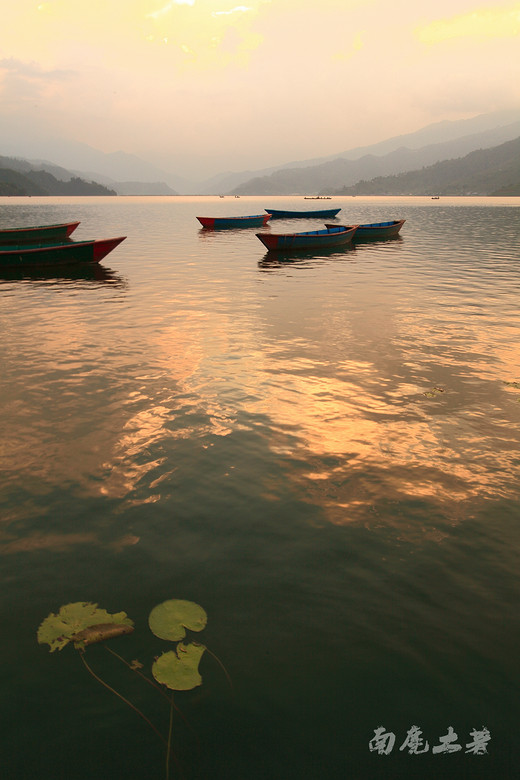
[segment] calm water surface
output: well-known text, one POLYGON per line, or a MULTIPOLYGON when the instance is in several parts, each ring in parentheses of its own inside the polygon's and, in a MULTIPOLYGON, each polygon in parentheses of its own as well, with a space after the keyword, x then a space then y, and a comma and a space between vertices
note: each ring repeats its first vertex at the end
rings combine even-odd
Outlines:
MULTIPOLYGON (((208 612, 208 627, 197 638, 222 660, 234 686, 208 653, 201 660, 202 687, 177 695, 173 739, 177 760, 170 775, 187 780, 370 780, 374 778, 515 778, 520 768, 518 721, 520 482, 520 211, 518 199, 342 198, 338 224, 406 217, 400 239, 281 259, 268 256, 252 229, 214 232, 200 230, 196 216, 262 213, 264 207, 311 208, 317 204, 298 198, 0 198, 0 228, 81 219, 75 239, 128 235, 98 270, 0 278, 2 345, 0 392, 2 658, 2 777, 23 780, 164 779, 164 745, 137 715, 91 677, 71 646, 52 654, 35 640, 41 620, 68 602, 91 601, 112 612, 127 611, 137 630, 109 645, 127 660, 139 659, 148 674, 153 659, 172 646, 150 634, 146 621, 151 608, 167 598, 198 601, 208 612), (395 746, 387 756, 368 748, 379 726, 396 735, 395 746), (401 748, 411 727, 418 726, 430 749, 417 755, 401 748), (466 752, 473 730, 491 732, 486 756, 466 752), (451 725, 463 749, 450 754, 432 753, 451 725)), ((91 668, 167 732, 169 704, 100 645, 87 650, 91 668)), ((275 221, 265 229, 275 232, 321 228, 321 221, 275 221)))

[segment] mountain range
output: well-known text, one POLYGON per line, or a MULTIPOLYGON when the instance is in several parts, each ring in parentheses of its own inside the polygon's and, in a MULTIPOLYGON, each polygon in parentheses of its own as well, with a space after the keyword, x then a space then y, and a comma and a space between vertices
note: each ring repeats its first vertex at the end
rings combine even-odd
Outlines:
POLYGON ((373 148, 364 154, 365 150, 357 150, 359 157, 339 157, 313 166, 292 168, 275 171, 268 176, 254 178, 232 189, 232 194, 276 194, 281 195, 319 193, 328 194, 346 186, 352 185, 361 180, 368 180, 378 176, 394 175, 422 168, 444 160, 460 157, 479 149, 492 147, 520 136, 520 118, 516 122, 456 138, 415 148, 410 144, 418 140, 412 136, 395 139, 399 146, 383 154, 377 154, 381 149, 373 148))
POLYGON ((343 192, 359 183, 415 171, 421 171, 443 161, 463 158, 475 151, 493 148, 520 137, 520 109, 483 114, 466 120, 435 123, 413 133, 394 137, 370 146, 359 147, 326 157, 287 163, 281 166, 253 171, 226 172, 201 182, 190 181, 161 169, 134 155, 121 152, 107 154, 85 144, 66 139, 46 138, 42 135, 24 136, 17 145, 12 138, 4 137, 0 125, 0 151, 13 156, 0 158, 0 166, 3 170, 0 180, 5 186, 23 188, 22 180, 4 171, 9 170, 29 180, 27 194, 36 194, 35 186, 53 194, 96 194, 87 190, 92 187, 100 187, 97 194, 147 195, 204 194, 268 195, 281 194, 327 194, 343 192))
POLYGON ((116 195, 116 192, 94 181, 87 181, 68 172, 66 178, 58 177, 54 174, 59 170, 56 166, 47 166, 47 170, 40 166, 33 167, 29 161, 0 157, 0 195, 16 196, 77 195, 116 195))
POLYGON ((432 195, 455 195, 520 196, 520 136, 514 140, 489 149, 479 149, 461 158, 446 160, 418 170, 387 177, 377 177, 369 181, 360 181, 352 186, 339 189, 333 194, 340 195, 432 195))

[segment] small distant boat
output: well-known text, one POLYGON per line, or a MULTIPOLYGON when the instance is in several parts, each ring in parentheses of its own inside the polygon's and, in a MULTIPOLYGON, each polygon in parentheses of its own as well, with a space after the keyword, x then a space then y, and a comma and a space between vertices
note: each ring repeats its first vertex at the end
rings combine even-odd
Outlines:
POLYGON ((34 267, 89 263, 97 263, 127 237, 118 237, 109 239, 74 242, 34 245, 0 246, 0 268, 34 267))
POLYGON ((334 218, 342 208, 337 208, 335 209, 330 209, 299 211, 264 209, 275 218, 334 218))
POLYGON ((257 215, 242 216, 230 217, 196 217, 204 228, 212 229, 227 228, 257 227, 264 226, 271 217, 271 214, 261 214, 257 215))
MULTIPOLYGON (((362 240, 370 240, 372 239, 379 240, 396 236, 398 234, 406 220, 403 219, 384 222, 374 223, 358 224, 354 239, 355 241, 362 240)), ((330 225, 325 226, 331 228, 338 226, 330 225)))
POLYGON ((324 229, 288 234, 257 233, 256 236, 265 245, 268 250, 278 251, 299 249, 320 248, 337 246, 345 244, 351 241, 356 231, 357 226, 329 226, 324 229))
POLYGON ((78 226, 81 222, 78 221, 74 222, 28 227, 0 229, 0 245, 15 243, 19 244, 48 241, 59 241, 67 239, 78 226))
POLYGON ((331 197, 329 196, 304 196, 304 199, 315 200, 320 200, 331 199, 331 197))
POLYGON ((436 195, 438 196, 431 196, 431 199, 436 199, 434 200, 440 199, 440 196, 436 195))

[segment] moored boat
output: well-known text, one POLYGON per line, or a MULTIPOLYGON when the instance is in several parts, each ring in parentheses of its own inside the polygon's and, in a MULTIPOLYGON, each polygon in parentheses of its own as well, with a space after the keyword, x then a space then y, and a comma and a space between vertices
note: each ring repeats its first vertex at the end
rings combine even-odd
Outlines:
POLYGON ((271 217, 271 214, 253 215, 229 217, 196 217, 204 228, 210 229, 229 228, 254 227, 264 226, 271 217))
POLYGON ((256 233, 256 235, 268 250, 273 251, 282 251, 287 250, 331 247, 343 245, 351 241, 356 231, 357 226, 329 226, 324 229, 288 234, 256 233))
POLYGON ((108 239, 74 242, 48 243, 36 245, 30 245, 0 246, 0 268, 33 267, 88 263, 97 263, 127 237, 119 237, 108 239))
POLYGON ((81 222, 71 222, 29 227, 13 228, 0 229, 0 245, 11 244, 11 243, 20 244, 47 241, 59 241, 67 239, 78 226, 81 222))
MULTIPOLYGON (((375 223, 358 224, 354 239, 355 241, 362 240, 368 240, 375 239, 379 240, 396 236, 398 234, 406 220, 402 219, 403 220, 397 220, 375 223)), ((338 227, 333 225, 326 225, 326 227, 338 227)))
POLYGON ((281 218, 334 218, 341 210, 341 208, 335 208, 333 209, 307 210, 300 211, 265 209, 274 219, 281 218))

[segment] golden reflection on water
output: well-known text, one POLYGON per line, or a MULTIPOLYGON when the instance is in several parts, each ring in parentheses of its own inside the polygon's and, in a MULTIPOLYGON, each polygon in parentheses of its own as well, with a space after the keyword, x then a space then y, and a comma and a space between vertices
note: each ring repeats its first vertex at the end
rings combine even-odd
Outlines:
MULTIPOLYGON (((174 324, 155 333, 149 356, 157 371, 141 377, 139 390, 130 382, 131 390, 112 405, 106 418, 98 417, 96 430, 83 432, 79 440, 71 440, 72 419, 61 419, 56 436, 42 444, 36 432, 25 426, 17 438, 2 441, 2 459, 13 472, 30 471, 44 482, 79 481, 79 492, 124 500, 123 506, 160 502, 169 492, 169 481, 177 465, 168 453, 168 440, 186 438, 203 447, 211 436, 225 437, 257 420, 266 420, 270 452, 284 461, 279 478, 288 480, 303 500, 319 505, 330 522, 342 524, 375 517, 382 493, 390 504, 412 499, 430 501, 454 519, 459 517, 461 504, 471 499, 506 497, 513 492, 508 480, 518 458, 514 446, 497 447, 497 438, 505 424, 497 410, 487 408, 487 398, 480 409, 465 408, 460 386, 442 388, 446 392, 427 398, 431 385, 415 383, 394 374, 396 331, 392 332, 393 345, 382 354, 379 366, 374 350, 365 361, 353 351, 352 360, 328 361, 325 353, 317 359, 291 354, 292 343, 278 343, 270 349, 259 349, 253 336, 246 350, 243 337, 235 340, 231 318, 184 310, 174 324), (298 462, 299 469, 291 469, 290 460, 298 462), (188 409, 179 409, 181 397, 188 409), (236 340, 242 345, 239 353, 234 346, 236 340)), ((90 535, 27 537, 19 549, 30 549, 96 542, 90 535)), ((501 341, 495 357, 503 376, 518 376, 519 352, 501 341)), ((473 342, 479 342, 478 356, 471 354, 472 371, 490 378, 494 375, 480 356, 488 347, 486 334, 473 325, 473 342)), ((412 322, 402 318, 399 335, 404 341, 413 334, 412 322)), ((85 371, 69 363, 70 381, 74 384, 85 371)), ((16 538, 1 541, 3 552, 17 550, 16 538)), ((452 364, 449 354, 442 355, 443 371, 452 364)), ((80 349, 80 332, 76 332, 72 349, 80 349)), ((55 353, 56 347, 47 342, 46 352, 55 353)), ((503 391, 504 403, 508 401, 507 388, 503 391)), ((414 361, 412 348, 407 367, 414 361)), ((17 408, 22 417, 28 410, 17 408)))
MULTIPOLYGON (((491 304, 485 295, 476 295, 471 317, 458 290, 424 294, 420 291, 407 308, 400 305, 401 288, 386 286, 379 278, 346 305, 343 292, 332 287, 319 297, 311 283, 298 298, 269 294, 241 310, 223 283, 209 284, 200 298, 187 291, 171 302, 172 313, 159 307, 129 369, 115 347, 100 350, 88 316, 78 306, 60 307, 60 327, 54 326, 55 308, 38 310, 38 343, 25 344, 26 379, 32 393, 4 397, 4 413, 17 421, 13 435, 0 440, 0 461, 5 473, 30 484, 35 499, 58 485, 73 486, 76 495, 120 500, 119 512, 131 506, 155 504, 170 497, 179 441, 189 440, 193 448, 208 448, 216 436, 223 461, 230 457, 224 440, 236 432, 262 428, 262 442, 280 468, 276 476, 266 477, 262 495, 275 501, 278 494, 276 481, 285 482, 297 498, 318 506, 329 523, 407 524, 403 502, 423 502, 456 523, 475 501, 516 496, 518 393, 504 382, 520 381, 520 353, 515 322, 500 314, 481 316, 491 304), (56 397, 56 411, 45 408, 56 397)), ((71 545, 100 543, 96 533, 0 536, 0 550, 63 549, 71 545)), ((6 366, 16 378, 18 357, 7 350, 6 366)), ((34 510, 28 502, 5 523, 34 510)), ((130 334, 121 344, 121 355, 132 346, 130 334)), ((432 526, 427 532, 437 539, 442 532, 432 526)), ((233 465, 223 462, 226 473, 233 465)))
POLYGON ((55 552, 69 552, 78 545, 97 545, 102 546, 106 549, 111 549, 115 552, 121 552, 124 548, 138 544, 140 537, 128 534, 108 542, 103 541, 98 534, 90 533, 31 533, 22 537, 17 537, 11 534, 0 533, 0 554, 8 555, 23 552, 30 552, 48 550, 55 552))

